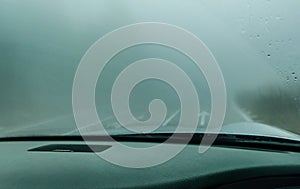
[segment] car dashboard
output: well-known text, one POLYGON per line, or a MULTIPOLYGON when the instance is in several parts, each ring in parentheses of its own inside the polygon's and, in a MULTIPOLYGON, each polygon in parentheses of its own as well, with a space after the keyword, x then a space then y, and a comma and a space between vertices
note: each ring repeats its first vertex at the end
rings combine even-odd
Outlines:
MULTIPOLYGON (((218 188, 222 189, 231 188, 300 188, 300 153, 295 152, 249 149, 238 148, 222 146, 212 146, 209 150, 202 154, 198 153, 198 145, 190 144, 174 158, 163 164, 148 168, 127 168, 118 166, 110 163, 102 159, 90 150, 84 141, 3 141, 0 144, 1 155, 0 158, 0 188, 116 188, 218 188)), ((98 154, 116 144, 115 142, 107 141, 95 141, 93 145, 99 146, 98 154)), ((126 145, 134 145, 141 148, 149 146, 149 143, 143 142, 122 142, 126 145)), ((183 145, 170 143, 169 145, 183 145)))

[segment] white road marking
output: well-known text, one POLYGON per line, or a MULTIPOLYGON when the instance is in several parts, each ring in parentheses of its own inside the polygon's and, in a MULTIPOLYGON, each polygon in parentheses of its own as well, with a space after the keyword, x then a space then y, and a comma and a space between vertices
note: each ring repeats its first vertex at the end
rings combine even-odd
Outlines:
POLYGON ((69 115, 65 115, 53 118, 39 122, 32 124, 21 127, 15 128, 7 131, 9 132, 7 133, 16 132, 20 130, 29 129, 36 127, 40 127, 42 125, 57 121, 58 120, 69 117, 70 116, 74 114, 67 114, 69 115))
POLYGON ((206 117, 210 115, 211 114, 205 111, 203 111, 198 114, 198 115, 200 119, 200 126, 204 126, 206 121, 206 117))
POLYGON ((245 119, 245 121, 249 122, 253 122, 253 120, 248 114, 247 116, 247 112, 246 114, 241 108, 236 108, 237 112, 240 114, 243 119, 245 119))
MULTIPOLYGON (((86 129, 89 127, 95 126, 96 125, 100 123, 98 122, 93 122, 95 123, 91 123, 83 127, 80 127, 80 130, 86 129)), ((68 132, 61 134, 64 135, 70 135, 78 131, 79 131, 79 128, 76 127, 76 128, 68 132)), ((110 116, 106 118, 101 121, 102 122, 106 121, 114 117, 112 116, 110 116)))
POLYGON ((162 126, 166 126, 171 120, 172 122, 172 120, 180 111, 180 109, 179 109, 173 113, 170 117, 166 119, 164 123, 163 122, 162 126))

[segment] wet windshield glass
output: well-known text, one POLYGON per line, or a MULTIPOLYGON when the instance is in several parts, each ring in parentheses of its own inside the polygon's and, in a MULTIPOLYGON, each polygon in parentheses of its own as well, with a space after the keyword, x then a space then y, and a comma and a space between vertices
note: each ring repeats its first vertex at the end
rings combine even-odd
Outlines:
MULTIPOLYGON (((300 117, 299 75, 300 71, 300 28, 298 23, 300 2, 296 0, 278 1, 273 0, 215 1, 208 0, 196 1, 136 1, 132 0, 120 1, 46 1, 28 0, 24 1, 2 0, 0 4, 0 82, 1 86, 0 101, 0 136, 41 135, 79 135, 73 114, 72 95, 75 73, 83 56, 98 39, 119 28, 132 24, 146 22, 166 23, 190 32, 203 42, 215 59, 221 70, 226 87, 226 110, 223 126, 224 130, 228 125, 230 132, 240 132, 238 126, 231 127, 234 123, 256 122, 299 134, 300 130, 298 124, 300 117)), ((126 48, 113 55, 99 76, 95 89, 95 104, 99 118, 105 128, 115 133, 125 133, 129 131, 122 127, 114 112, 111 101, 111 93, 115 80, 123 70, 136 61, 151 58, 167 60, 173 63, 186 73, 195 86, 200 106, 197 126, 204 131, 211 116, 212 99, 209 85, 204 74, 196 65, 191 58, 177 49, 161 44, 144 43, 126 48)), ((180 121, 182 104, 175 88, 156 78, 149 78, 136 84, 130 94, 128 102, 132 115, 140 122, 150 120, 149 106, 153 99, 161 99, 165 104, 167 111, 163 121, 158 120, 162 130, 173 132, 180 121)), ((163 74, 167 77, 177 77, 176 72, 165 70, 163 74)), ((117 94, 118 101, 128 101, 123 94, 117 94)), ((140 126, 128 120, 127 124, 136 127, 140 126)), ((97 128, 96 124, 91 126, 87 124, 86 128, 92 127, 97 128)), ((184 121, 183 125, 189 125, 189 121, 184 121)))

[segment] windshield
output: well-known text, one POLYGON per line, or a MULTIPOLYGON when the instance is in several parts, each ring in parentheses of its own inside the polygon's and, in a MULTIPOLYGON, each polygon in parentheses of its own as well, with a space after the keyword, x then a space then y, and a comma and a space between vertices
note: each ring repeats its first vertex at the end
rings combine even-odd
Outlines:
MULTIPOLYGON (((277 1, 273 0, 243 0, 239 1, 229 0, 224 1, 210 0, 196 1, 192 0, 182 1, 178 0, 150 1, 127 0, 123 1, 76 1, 64 0, 60 1, 16 0, 1 0, 0 5, 0 114, 0 137, 42 135, 80 135, 74 115, 74 80, 84 56, 95 42, 116 29, 139 23, 163 23, 177 27, 196 36, 208 50, 220 69, 226 88, 226 97, 220 93, 216 94, 216 100, 211 94, 214 87, 211 87, 203 70, 199 69, 192 58, 178 49, 162 44, 146 43, 133 45, 112 55, 97 79, 94 92, 94 102, 99 119, 105 129, 114 134, 130 133, 123 125, 124 124, 139 128, 139 123, 149 120, 148 125, 157 124, 161 127, 152 132, 173 132, 179 124, 187 127, 191 124, 197 124, 197 132, 204 132, 211 117, 212 103, 220 103, 221 99, 226 99, 226 110, 221 132, 267 135, 268 128, 280 129, 272 134, 278 137, 283 130, 300 135, 300 115, 299 77, 300 69, 300 28, 298 23, 300 2, 296 0, 277 1), (183 70, 192 82, 197 95, 200 107, 198 113, 186 106, 186 110, 197 114, 198 121, 186 120, 179 122, 183 114, 181 97, 176 88, 165 81, 152 77, 137 83, 130 92, 128 99, 125 93, 119 93, 113 97, 119 103, 127 102, 134 120, 130 119, 126 120, 126 112, 114 107, 112 100, 112 92, 114 84, 122 71, 133 63, 145 59, 167 60, 183 70), (155 99, 161 99, 166 109, 165 115, 152 116, 148 106, 155 99), (120 116, 125 118, 116 118, 116 110, 120 116), (258 123, 253 125, 244 123, 258 123)), ((162 78, 177 78, 181 72, 165 69, 163 65, 154 69, 163 73, 162 78)), ((97 123, 86 121, 85 128, 90 132, 99 129, 97 123)), ((171 36, 162 31, 155 34, 163 39, 171 36)), ((118 43, 118 39, 108 45, 103 49, 108 49, 118 43)), ((129 39, 137 39, 140 35, 132 35, 129 39)), ((86 69, 84 78, 88 78, 90 74, 86 69)), ((90 108, 82 107, 88 114, 90 108)), ((174 39, 185 41, 174 35, 174 39)), ((120 40, 125 40, 129 36, 123 36, 120 40)), ((142 71, 137 76, 145 76, 142 71)), ((105 52, 98 52, 105 56, 105 52)), ((207 77, 213 77, 213 73, 207 77)), ((192 105, 195 103, 186 101, 192 105)))

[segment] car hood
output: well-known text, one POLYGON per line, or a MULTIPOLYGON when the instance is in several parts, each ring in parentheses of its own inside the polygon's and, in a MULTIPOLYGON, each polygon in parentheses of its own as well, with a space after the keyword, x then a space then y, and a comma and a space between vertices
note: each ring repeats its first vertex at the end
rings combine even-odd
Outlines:
MULTIPOLYGON (((29 136, 62 135, 78 135, 82 134, 89 135, 105 135, 108 133, 112 135, 125 134, 134 134, 134 132, 125 129, 116 124, 108 126, 106 130, 100 130, 99 124, 92 124, 89 126, 85 127, 79 132, 74 119, 72 115, 64 116, 59 118, 41 122, 40 124, 28 125, 20 128, 14 129, 3 129, 0 135, 1 137, 14 136, 29 136)), ((291 132, 272 126, 264 124, 252 122, 240 122, 238 123, 228 124, 221 127, 220 134, 227 134, 248 135, 263 136, 276 137, 296 140, 300 140, 300 136, 291 132)), ((173 133, 177 126, 171 125, 165 125, 160 127, 151 133, 173 133)), ((206 128, 202 127, 197 127, 196 132, 188 129, 184 130, 180 130, 179 133, 188 133, 192 132, 201 133, 206 133, 206 128)), ((142 126, 130 126, 131 129, 137 128, 142 126)))

